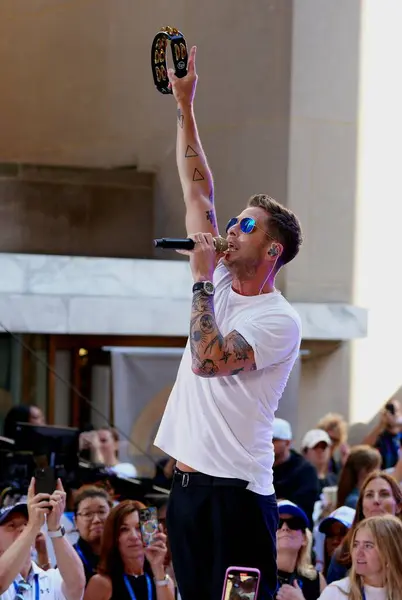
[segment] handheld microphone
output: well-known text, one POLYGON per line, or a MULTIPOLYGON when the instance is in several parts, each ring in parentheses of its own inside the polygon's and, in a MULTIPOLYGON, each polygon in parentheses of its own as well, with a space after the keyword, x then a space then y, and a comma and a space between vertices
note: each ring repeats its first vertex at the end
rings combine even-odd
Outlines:
MULTIPOLYGON (((183 250, 192 250, 195 246, 195 242, 190 238, 160 238, 154 240, 154 246, 158 248, 166 249, 183 250)), ((228 241, 220 236, 213 238, 213 241, 216 252, 221 253, 226 251, 228 247, 228 241)))

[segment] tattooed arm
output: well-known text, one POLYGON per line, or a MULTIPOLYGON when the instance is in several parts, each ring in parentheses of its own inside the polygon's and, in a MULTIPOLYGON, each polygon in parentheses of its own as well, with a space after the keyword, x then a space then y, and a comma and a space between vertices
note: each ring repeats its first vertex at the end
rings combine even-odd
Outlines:
POLYGON ((208 296, 201 291, 194 293, 193 297, 190 330, 190 343, 192 358, 192 369, 195 374, 204 377, 213 377, 235 375, 239 373, 256 370, 254 351, 242 335, 235 330, 223 337, 217 326, 215 318, 213 296, 208 296))
POLYGON ((184 78, 178 79, 171 70, 169 76, 174 96, 177 102, 177 139, 176 154, 178 170, 186 207, 186 227, 189 234, 196 231, 208 232, 215 236, 219 236, 214 205, 214 197, 213 180, 199 136, 195 119, 193 103, 197 81, 197 76, 195 68, 195 48, 193 47, 190 52, 188 64, 188 73, 184 78))

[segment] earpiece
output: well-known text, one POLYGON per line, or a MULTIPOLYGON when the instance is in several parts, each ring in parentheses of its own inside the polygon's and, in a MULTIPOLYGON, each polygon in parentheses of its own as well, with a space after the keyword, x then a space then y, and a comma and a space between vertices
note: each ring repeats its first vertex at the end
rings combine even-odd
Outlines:
POLYGON ((278 249, 278 247, 274 244, 272 244, 268 252, 268 255, 271 256, 277 256, 279 252, 278 249))

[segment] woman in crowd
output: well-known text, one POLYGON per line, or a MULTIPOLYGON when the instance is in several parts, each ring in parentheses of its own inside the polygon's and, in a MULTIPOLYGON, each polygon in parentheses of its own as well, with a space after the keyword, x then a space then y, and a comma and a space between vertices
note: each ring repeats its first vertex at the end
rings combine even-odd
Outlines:
POLYGON ((377 450, 369 446, 363 445, 359 445, 352 448, 347 460, 341 472, 338 485, 337 507, 344 506, 355 508, 358 500, 361 487, 368 475, 374 471, 380 469, 381 465, 381 456, 377 450))
POLYGON ((133 464, 125 462, 125 463, 119 461, 118 455, 119 451, 119 436, 117 431, 112 428, 106 428, 98 430, 98 434, 100 446, 100 452, 105 466, 110 468, 117 476, 133 478, 137 476, 137 472, 133 464))
POLYGON ((77 529, 80 537, 74 546, 83 563, 87 584, 91 577, 95 574, 99 561, 104 525, 111 508, 111 501, 106 491, 96 486, 84 486, 76 492, 74 507, 74 516, 77 529))
POLYGON ((318 422, 316 427, 327 432, 331 440, 331 450, 330 471, 336 475, 338 475, 346 461, 350 451, 347 441, 348 433, 348 426, 343 416, 336 413, 328 413, 318 422))
POLYGON ((309 524, 308 517, 300 507, 287 500, 278 501, 279 521, 277 535, 277 560, 279 589, 277 595, 277 600, 317 600, 325 586, 325 580, 311 564, 312 535, 308 528, 309 524))
POLYGON ((140 503, 130 500, 125 500, 111 510, 105 524, 101 553, 98 569, 98 574, 90 579, 83 600, 151 600, 151 598, 158 600, 174 600, 174 586, 172 580, 165 575, 164 563, 167 551, 165 534, 159 532, 155 537, 155 543, 144 549, 140 530, 139 517, 139 510, 145 506, 140 503))
POLYGON ((18 422, 27 423, 34 425, 45 425, 45 419, 42 411, 39 407, 32 405, 28 406, 24 405, 19 405, 11 408, 4 419, 4 425, 3 429, 4 433, 4 437, 14 440, 16 436, 16 427, 18 422))
POLYGON ((358 524, 353 533, 351 540, 351 550, 352 568, 349 576, 328 585, 321 595, 322 600, 352 600, 402 600, 402 554, 401 550, 402 530, 402 524, 400 520, 392 516, 378 516, 364 520, 358 524))
POLYGON ((351 567, 352 562, 350 550, 352 537, 357 526, 361 521, 367 518, 389 514, 401 517, 402 503, 402 492, 400 487, 396 481, 388 474, 384 472, 374 472, 367 478, 362 487, 357 504, 355 517, 351 528, 341 544, 332 557, 327 576, 328 583, 344 578, 351 567))
POLYGON ((322 520, 318 527, 318 532, 315 531, 314 535, 315 543, 314 547, 316 558, 316 567, 323 575, 326 578, 331 559, 335 552, 342 542, 352 525, 355 515, 355 510, 349 507, 344 506, 335 510, 327 517, 322 520))

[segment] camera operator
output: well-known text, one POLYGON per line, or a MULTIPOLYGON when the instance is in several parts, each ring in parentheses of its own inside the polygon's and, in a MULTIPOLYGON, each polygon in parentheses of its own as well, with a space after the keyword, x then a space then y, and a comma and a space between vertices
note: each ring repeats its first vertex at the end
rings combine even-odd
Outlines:
POLYGON ((14 600, 18 598, 29 600, 81 600, 85 586, 85 576, 81 561, 73 548, 64 537, 64 529, 60 525, 60 520, 64 511, 66 495, 59 479, 57 483, 57 488, 51 496, 44 494, 35 494, 35 480, 32 478, 28 491, 27 504, 22 503, 2 509, 0 513, 0 600, 14 600), (52 540, 58 568, 45 571, 36 565, 31 558, 31 549, 46 520, 48 535, 52 540))

